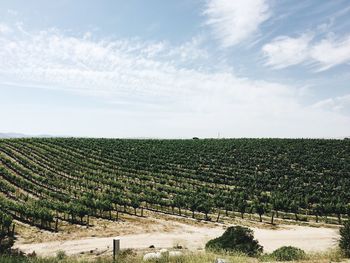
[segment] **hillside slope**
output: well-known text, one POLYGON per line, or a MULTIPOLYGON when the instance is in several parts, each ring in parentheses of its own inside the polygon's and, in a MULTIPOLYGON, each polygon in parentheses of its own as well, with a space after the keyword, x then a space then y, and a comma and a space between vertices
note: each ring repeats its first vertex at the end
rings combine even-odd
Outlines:
POLYGON ((299 220, 318 220, 322 216, 336 217, 340 223, 342 216, 350 213, 350 144, 350 140, 287 139, 156 140, 96 139, 62 138, 27 138, 25 139, 0 139, 0 208, 18 220, 44 229, 57 230, 58 221, 66 221, 76 224, 88 225, 90 216, 113 220, 117 220, 120 212, 142 214, 143 209, 149 209, 210 220, 213 213, 233 215, 232 210, 243 217, 245 213, 292 218, 299 220))

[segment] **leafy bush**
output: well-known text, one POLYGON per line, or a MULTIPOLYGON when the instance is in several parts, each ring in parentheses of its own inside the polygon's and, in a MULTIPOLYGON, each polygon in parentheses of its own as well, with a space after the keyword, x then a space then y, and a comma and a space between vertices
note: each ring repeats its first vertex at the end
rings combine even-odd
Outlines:
POLYGON ((284 246, 275 250, 271 255, 273 258, 279 261, 290 261, 303 259, 305 256, 306 255, 304 251, 298 248, 290 246, 284 246))
POLYGON ((66 253, 64 251, 60 250, 56 253, 56 257, 58 260, 62 260, 66 258, 66 253))
POLYGON ((258 241, 254 239, 253 232, 251 229, 244 227, 238 226, 234 226, 228 228, 222 236, 211 240, 206 244, 206 250, 218 251, 222 250, 227 251, 232 251, 241 252, 250 256, 255 256, 261 254, 263 250, 263 246, 259 245, 258 241))
POLYGON ((0 254, 6 253, 9 252, 14 243, 14 238, 12 237, 5 236, 7 237, 0 237, 0 254))
POLYGON ((350 221, 346 221, 344 224, 344 225, 340 230, 340 240, 339 245, 342 251, 346 257, 350 257, 350 221))
MULTIPOLYGON (((0 211, 0 254, 7 253, 9 253, 14 243, 14 233, 13 229, 11 232, 13 218, 8 214, 4 212, 0 211)), ((1 204, 0 207, 2 209, 1 204)))

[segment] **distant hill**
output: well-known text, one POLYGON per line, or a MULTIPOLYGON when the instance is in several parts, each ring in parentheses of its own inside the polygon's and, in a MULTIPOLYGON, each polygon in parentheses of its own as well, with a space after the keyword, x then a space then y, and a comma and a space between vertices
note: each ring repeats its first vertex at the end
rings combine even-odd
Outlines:
POLYGON ((0 138, 22 138, 27 137, 29 136, 24 134, 18 133, 0 133, 0 138))
POLYGON ((44 138, 53 137, 55 136, 47 135, 31 135, 19 133, 0 133, 0 139, 3 138, 28 138, 33 137, 44 138))

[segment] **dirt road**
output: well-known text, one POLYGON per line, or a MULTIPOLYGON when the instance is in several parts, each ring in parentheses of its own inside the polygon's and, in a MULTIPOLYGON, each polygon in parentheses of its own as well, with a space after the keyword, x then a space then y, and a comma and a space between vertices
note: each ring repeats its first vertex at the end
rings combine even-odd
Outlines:
MULTIPOLYGON (((120 238, 122 249, 126 248, 143 249, 153 245, 157 248, 168 248, 172 247, 177 243, 191 250, 202 249, 208 240, 220 236, 225 230, 219 226, 212 227, 188 225, 176 222, 173 229, 168 232, 154 232, 142 234, 134 234, 124 235, 116 238, 120 238)), ((255 236, 264 247, 264 252, 270 252, 279 247, 286 245, 292 245, 303 249, 306 251, 323 251, 336 246, 338 235, 338 229, 305 227, 301 226, 283 226, 276 230, 253 228, 255 236)), ((90 253, 90 251, 111 251, 113 237, 103 238, 88 238, 76 240, 47 242, 43 243, 25 244, 20 241, 15 244, 16 247, 27 253, 34 251, 39 255, 46 256, 55 255, 56 251, 63 250, 69 255, 84 253, 90 253)))

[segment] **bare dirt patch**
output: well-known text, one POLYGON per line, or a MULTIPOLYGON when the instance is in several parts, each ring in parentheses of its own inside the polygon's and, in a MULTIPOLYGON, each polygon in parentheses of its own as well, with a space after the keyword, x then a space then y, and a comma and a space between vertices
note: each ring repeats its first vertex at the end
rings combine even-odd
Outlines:
MULTIPOLYGON (((131 216, 124 216, 122 221, 117 222, 113 222, 105 220, 93 220, 94 226, 89 228, 70 225, 60 227, 63 229, 60 233, 52 233, 45 231, 40 231, 35 228, 20 226, 20 237, 14 246, 28 253, 34 251, 38 254, 44 256, 51 256, 61 249, 69 255, 80 254, 110 253, 112 245, 113 238, 121 238, 121 248, 145 249, 152 245, 158 248, 170 248, 177 244, 189 249, 190 250, 200 250, 204 248, 206 242, 211 239, 220 236, 229 224, 223 224, 211 223, 157 214, 153 217, 144 218, 131 216)), ((254 230, 255 236, 264 247, 265 252, 270 252, 279 247, 286 245, 290 245, 298 247, 308 251, 321 252, 335 247, 339 236, 337 228, 314 227, 290 225, 282 225, 271 227, 264 225, 255 225, 252 229, 254 230)))

